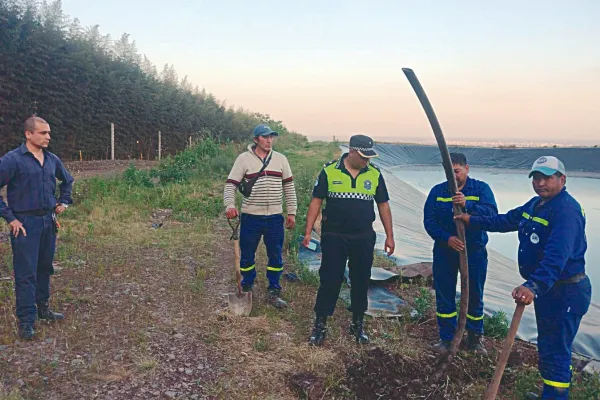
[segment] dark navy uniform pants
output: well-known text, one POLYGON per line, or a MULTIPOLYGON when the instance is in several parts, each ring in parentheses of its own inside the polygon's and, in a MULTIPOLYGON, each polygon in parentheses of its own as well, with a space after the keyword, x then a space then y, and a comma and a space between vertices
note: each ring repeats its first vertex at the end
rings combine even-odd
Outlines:
POLYGON ((56 242, 56 236, 52 213, 42 216, 28 216, 16 215, 17 219, 22 223, 26 231, 26 237, 21 231, 16 239, 11 233, 11 242, 13 254, 13 264, 15 281, 16 303, 16 314, 20 323, 33 323, 36 319, 36 304, 47 304, 50 294, 50 276, 54 273, 53 264, 56 242))
POLYGON ((348 263, 351 286, 351 306, 353 313, 364 313, 368 306, 368 289, 373 261, 373 254, 376 241, 376 235, 374 231, 370 230, 364 233, 353 234, 323 233, 321 239, 321 246, 322 256, 321 265, 319 270, 320 282, 314 310, 318 315, 327 316, 333 315, 344 278, 346 263, 348 263))
POLYGON ((577 283, 557 284, 546 294, 535 299, 534 303, 538 333, 539 369, 544 382, 542 398, 547 399, 568 399, 572 371, 571 367, 572 345, 582 318, 587 312, 590 306, 592 290, 589 278, 585 278, 577 283))

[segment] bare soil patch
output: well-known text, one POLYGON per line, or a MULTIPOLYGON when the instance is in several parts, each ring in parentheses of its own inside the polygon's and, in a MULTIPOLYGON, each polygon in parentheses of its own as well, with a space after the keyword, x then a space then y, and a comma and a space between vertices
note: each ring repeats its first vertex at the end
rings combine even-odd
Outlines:
POLYGON ((124 171, 132 164, 139 169, 148 169, 157 165, 158 161, 140 160, 135 160, 105 160, 83 161, 72 161, 64 162, 66 168, 75 178, 84 178, 96 176, 107 176, 116 175, 124 171))

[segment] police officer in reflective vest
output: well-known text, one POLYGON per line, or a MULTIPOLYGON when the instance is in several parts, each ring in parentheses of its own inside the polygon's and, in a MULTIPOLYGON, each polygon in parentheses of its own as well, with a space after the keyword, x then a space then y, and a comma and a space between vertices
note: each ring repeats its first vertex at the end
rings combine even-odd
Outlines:
POLYGON ((571 378, 571 348, 582 318, 587 313, 591 300, 591 283, 585 272, 585 256, 587 245, 585 230, 586 220, 584 211, 580 205, 566 190, 566 171, 562 162, 555 157, 545 156, 535 161, 530 172, 533 188, 537 195, 525 204, 504 214, 490 217, 464 215, 455 218, 461 219, 471 227, 492 232, 509 232, 518 231, 519 243, 518 259, 519 271, 525 282, 513 290, 512 295, 516 303, 534 304, 538 333, 539 369, 544 383, 542 399, 568 399, 571 378))
MULTIPOLYGON (((453 204, 458 204, 466 212, 476 215, 497 215, 497 207, 493 193, 487 183, 468 177, 469 167, 465 154, 460 153, 450 153, 459 193, 450 193, 447 181, 432 187, 424 206, 424 228, 434 241, 433 254, 433 276, 436 293, 436 307, 440 341, 432 347, 435 351, 441 354, 448 352, 457 324, 456 295, 457 276, 459 268, 459 252, 463 250, 465 245, 457 236, 455 223, 453 219, 453 204)), ((482 230, 468 229, 466 233, 466 241, 469 271, 469 296, 467 320, 468 344, 469 350, 485 355, 487 352, 480 341, 483 331, 483 294, 488 262, 486 246, 488 242, 488 234, 482 230)))
POLYGON ((379 169, 370 163, 371 158, 379 156, 373 148, 373 139, 363 135, 356 135, 350 138, 349 151, 340 158, 325 165, 318 178, 313 191, 313 197, 309 207, 303 244, 308 247, 312 229, 325 198, 326 206, 323 212, 321 228, 321 239, 322 259, 319 272, 320 282, 314 309, 316 316, 315 324, 309 342, 314 345, 320 345, 325 338, 327 317, 333 314, 344 277, 346 263, 348 263, 351 286, 351 298, 352 320, 350 331, 358 343, 367 343, 369 339, 364 332, 364 315, 368 305, 367 294, 373 260, 376 237, 372 224, 375 220, 374 201, 377 205, 380 217, 386 233, 385 250, 389 256, 394 252, 395 247, 389 198, 384 179, 379 169))

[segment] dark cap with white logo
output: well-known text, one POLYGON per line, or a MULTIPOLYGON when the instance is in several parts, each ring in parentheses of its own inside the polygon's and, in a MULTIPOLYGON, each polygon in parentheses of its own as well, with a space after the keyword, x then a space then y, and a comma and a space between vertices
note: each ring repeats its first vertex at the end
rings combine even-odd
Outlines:
POLYGON ((378 153, 374 150, 373 146, 374 146, 373 140, 369 137, 364 135, 355 135, 350 138, 349 144, 349 148, 358 152, 362 156, 366 158, 371 158, 378 157, 378 153))

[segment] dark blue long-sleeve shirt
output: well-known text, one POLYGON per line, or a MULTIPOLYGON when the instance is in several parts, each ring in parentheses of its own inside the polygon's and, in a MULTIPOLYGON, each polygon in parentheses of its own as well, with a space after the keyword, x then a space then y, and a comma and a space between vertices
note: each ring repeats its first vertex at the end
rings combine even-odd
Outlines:
MULTIPOLYGON (((435 242, 434 248, 447 248, 447 243, 450 237, 457 235, 456 226, 454 221, 454 217, 452 197, 456 194, 450 192, 447 181, 433 187, 430 192, 425 203, 424 210, 424 226, 426 231, 435 242)), ((496 202, 492 190, 485 182, 468 177, 464 187, 461 191, 466 199, 466 207, 465 211, 472 215, 490 216, 494 216, 498 213, 496 202)), ((484 247, 488 241, 488 236, 486 232, 478 229, 468 228, 466 231, 466 241, 469 248, 476 249, 484 247)))
POLYGON ((587 249, 587 243, 585 231, 586 220, 584 211, 578 202, 565 189, 547 203, 540 205, 541 197, 535 197, 522 206, 503 214, 492 217, 473 216, 470 220, 470 226, 492 232, 505 232, 518 231, 519 242, 518 259, 520 275, 527 281, 523 284, 533 291, 537 297, 548 292, 558 280, 567 279, 579 273, 585 273, 585 253, 587 249))
POLYGON ((0 196, 0 215, 9 223, 16 219, 14 213, 38 210, 53 210, 58 203, 67 204, 72 204, 71 192, 74 179, 65 168, 60 159, 51 152, 44 150, 44 162, 43 166, 27 148, 25 143, 18 148, 7 153, 0 160, 0 189, 7 185, 7 192, 8 206, 0 196), (56 185, 56 178, 61 182, 59 199, 55 199, 56 185))

